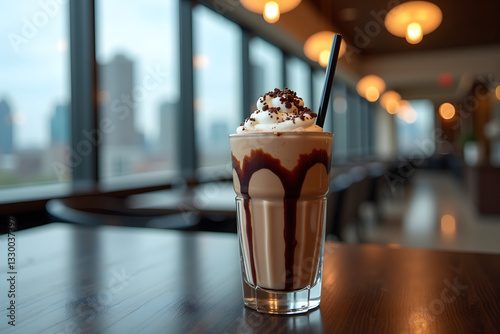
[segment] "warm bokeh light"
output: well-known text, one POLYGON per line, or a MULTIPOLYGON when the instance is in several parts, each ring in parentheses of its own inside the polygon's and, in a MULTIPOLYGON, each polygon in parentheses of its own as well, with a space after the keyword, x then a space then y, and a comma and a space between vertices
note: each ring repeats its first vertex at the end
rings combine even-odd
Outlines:
POLYGON ((371 86, 367 88, 365 94, 367 95, 365 96, 368 101, 373 102, 377 101, 380 96, 379 90, 375 87, 373 86, 371 86))
POLYGON ((414 124, 417 119, 417 115, 416 111, 412 108, 409 108, 406 114, 405 121, 409 124, 414 124))
POLYGON ((356 88, 359 95, 366 98, 368 101, 372 102, 377 101, 381 93, 385 91, 385 82, 379 77, 375 75, 367 75, 360 80, 357 84, 356 88))
POLYGON ((427 329, 429 325, 429 313, 425 312, 418 311, 414 313, 413 313, 409 316, 410 324, 410 328, 416 332, 414 333, 424 333, 427 329))
POLYGON ((417 119, 417 114, 416 112, 409 102, 405 100, 401 100, 399 103, 399 108, 396 114, 397 117, 402 120, 409 124, 413 124, 417 119))
POLYGON ((254 13, 262 14, 265 20, 270 23, 274 23, 278 21, 281 14, 288 12, 296 8, 300 4, 301 0, 271 0, 273 1, 265 0, 240 0, 240 2, 244 8, 254 13))
POLYGON ((399 101, 395 100, 392 100, 388 101, 385 109, 386 109, 389 114, 393 114, 397 113, 399 106, 399 101))
POLYGON ((210 59, 208 56, 200 54, 198 54, 193 56, 193 64, 194 68, 199 69, 204 69, 210 66, 210 59))
POLYGON ((439 108, 439 113, 442 118, 446 120, 448 120, 454 117, 455 113, 455 107, 450 103, 447 102, 442 104, 441 105, 439 108))
POLYGON ((265 4, 264 12, 263 15, 265 20, 270 23, 274 23, 278 21, 280 17, 280 12, 278 3, 277 3, 273 1, 270 1, 265 4))
POLYGON ((391 90, 386 92, 380 97, 380 102, 381 106, 385 109, 391 114, 395 114, 398 110, 399 106, 399 102, 401 98, 400 94, 395 91, 391 90))
POLYGON ((319 54, 319 58, 318 60, 321 66, 323 67, 327 67, 329 60, 330 55, 330 51, 326 50, 324 50, 319 54))
POLYGON ((439 27, 442 21, 442 12, 438 6, 432 3, 425 1, 408 1, 395 7, 386 15, 384 23, 388 31, 392 34, 399 37, 405 37, 408 42, 412 44, 417 44, 422 40, 423 36, 430 33, 439 27))
POLYGON ((408 25, 406 35, 405 37, 407 41, 411 44, 417 44, 422 40, 423 36, 422 32, 422 28, 419 23, 414 22, 408 25))
POLYGON ((446 214, 441 217, 441 230, 443 234, 447 235, 451 235, 455 234, 456 226, 456 224, 455 217, 449 214, 446 214))
MULTIPOLYGON (((336 33, 329 31, 321 31, 310 36, 306 41, 304 45, 304 52, 307 57, 312 60, 318 62, 323 67, 327 67, 330 55, 330 51, 332 46, 334 35, 336 33)), ((343 39, 340 46, 339 54, 339 58, 342 57, 346 50, 346 45, 343 39)))
POLYGON ((499 101, 500 99, 500 86, 497 86, 495 90, 496 97, 499 101))

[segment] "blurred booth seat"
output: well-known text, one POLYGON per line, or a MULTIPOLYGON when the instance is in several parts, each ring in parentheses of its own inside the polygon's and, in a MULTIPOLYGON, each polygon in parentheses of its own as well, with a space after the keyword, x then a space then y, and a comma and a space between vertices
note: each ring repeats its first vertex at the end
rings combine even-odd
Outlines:
POLYGON ((343 240, 341 236, 341 227, 339 223, 344 201, 345 194, 347 190, 352 185, 352 180, 348 173, 345 172, 336 173, 330 180, 330 189, 327 198, 326 231, 327 235, 331 235, 335 236, 339 240, 343 240))
POLYGON ((380 216, 379 210, 381 190, 385 182, 384 175, 386 168, 385 164, 377 162, 373 162, 368 164, 364 163, 349 166, 333 167, 333 175, 331 179, 327 205, 327 233, 334 236, 340 241, 345 241, 344 231, 349 224, 353 224, 355 228, 358 241, 365 242, 365 230, 364 225, 359 213, 361 205, 365 202, 372 202, 376 208, 377 216, 380 216))

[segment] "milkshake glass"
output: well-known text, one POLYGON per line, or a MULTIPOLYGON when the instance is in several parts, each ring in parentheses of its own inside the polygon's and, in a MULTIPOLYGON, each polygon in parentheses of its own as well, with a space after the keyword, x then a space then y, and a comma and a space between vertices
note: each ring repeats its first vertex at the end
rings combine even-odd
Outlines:
POLYGON ((326 198, 329 188, 329 177, 333 134, 324 132, 306 131, 287 131, 283 132, 242 132, 229 136, 232 156, 234 189, 236 193, 237 218, 244 301, 245 305, 260 312, 279 314, 292 314, 305 312, 318 306, 320 302, 325 232, 326 198))

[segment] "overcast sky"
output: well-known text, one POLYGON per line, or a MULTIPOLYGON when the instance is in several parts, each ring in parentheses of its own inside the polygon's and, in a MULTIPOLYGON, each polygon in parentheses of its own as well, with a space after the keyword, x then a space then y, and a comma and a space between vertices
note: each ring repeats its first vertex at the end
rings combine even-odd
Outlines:
MULTIPOLYGON (((43 1, 17 1, 9 3, 8 10, 0 11, 0 29, 3 38, 0 44, 0 99, 6 98, 14 114, 15 130, 15 144, 17 148, 37 147, 42 148, 48 145, 50 138, 49 122, 56 105, 68 103, 70 96, 69 58, 68 41, 69 34, 68 17, 68 6, 53 0, 43 1)), ((178 96, 177 66, 173 66, 177 61, 177 1, 149 0, 147 5, 141 2, 127 2, 127 6, 116 0, 96 1, 97 29, 97 58, 99 63, 106 63, 119 52, 134 60, 136 86, 145 76, 146 68, 158 68, 167 73, 167 80, 155 90, 148 92, 148 96, 141 104, 136 120, 140 129, 152 136, 157 136, 157 111, 159 104, 165 100, 175 100, 178 96)))

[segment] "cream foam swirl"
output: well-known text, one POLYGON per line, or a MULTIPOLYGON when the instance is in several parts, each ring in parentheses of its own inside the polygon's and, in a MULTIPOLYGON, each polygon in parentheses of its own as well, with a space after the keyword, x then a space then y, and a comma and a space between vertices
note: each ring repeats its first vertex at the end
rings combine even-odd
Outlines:
POLYGON ((277 88, 276 89, 261 96, 257 102, 257 109, 237 129, 237 133, 254 132, 265 132, 308 131, 323 132, 322 128, 314 124, 317 115, 308 108, 304 106, 303 100, 294 92, 285 87, 282 91, 277 88))

